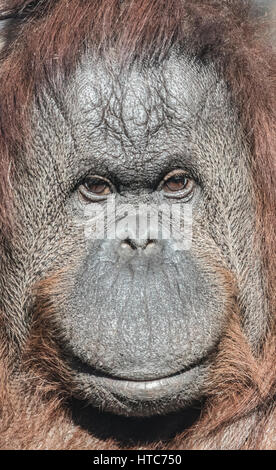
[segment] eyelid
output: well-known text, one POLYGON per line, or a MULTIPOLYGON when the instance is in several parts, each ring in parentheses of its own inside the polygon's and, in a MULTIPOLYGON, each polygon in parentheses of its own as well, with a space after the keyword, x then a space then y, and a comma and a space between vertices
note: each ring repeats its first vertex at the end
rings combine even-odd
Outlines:
POLYGON ((108 185, 112 186, 112 182, 107 178, 103 177, 99 175, 88 175, 83 179, 82 184, 84 184, 86 180, 91 180, 91 181, 96 183, 101 182, 107 183, 108 185))
POLYGON ((162 190, 162 188, 169 180, 175 176, 181 176, 185 177, 189 179, 193 179, 190 174, 186 171, 181 169, 175 169, 177 170, 173 170, 164 176, 160 183, 159 183, 157 188, 158 190, 162 190))
POLYGON ((190 176, 188 172, 184 170, 178 169, 176 169, 167 174, 162 180, 163 184, 167 182, 167 181, 173 177, 178 176, 182 176, 188 178, 190 178, 190 176))
POLYGON ((115 192, 115 188, 111 181, 106 178, 103 177, 98 175, 87 175, 78 186, 78 190, 82 197, 86 199, 87 199, 88 202, 94 202, 106 200, 110 195, 111 194, 115 192), (99 194, 91 192, 85 187, 85 182, 86 184, 87 180, 90 180, 92 184, 94 183, 95 185, 99 184, 103 184, 105 183, 110 189, 110 193, 106 194, 99 194))
POLYGON ((172 171, 165 176, 161 182, 158 187, 159 190, 163 191, 163 193, 166 198, 173 199, 181 199, 186 200, 191 198, 193 194, 195 186, 195 180, 190 175, 187 171, 181 169, 177 169, 172 171), (164 190, 164 187, 168 181, 172 178, 178 176, 182 176, 187 179, 189 187, 187 190, 186 186, 182 189, 178 191, 174 191, 170 192, 164 190))

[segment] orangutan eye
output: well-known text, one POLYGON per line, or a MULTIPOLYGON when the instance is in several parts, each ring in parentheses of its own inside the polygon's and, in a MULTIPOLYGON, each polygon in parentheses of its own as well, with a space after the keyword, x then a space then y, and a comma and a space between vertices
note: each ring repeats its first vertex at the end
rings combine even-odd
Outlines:
POLYGON ((185 171, 181 170, 175 170, 168 174, 164 179, 162 185, 162 189, 166 197, 176 198, 181 199, 191 195, 195 187, 195 182, 185 171))
POLYGON ((112 183, 106 179, 102 177, 96 176, 89 177, 84 178, 85 179, 79 187, 79 192, 82 197, 88 202, 100 201, 106 199, 109 195, 113 193, 112 183))

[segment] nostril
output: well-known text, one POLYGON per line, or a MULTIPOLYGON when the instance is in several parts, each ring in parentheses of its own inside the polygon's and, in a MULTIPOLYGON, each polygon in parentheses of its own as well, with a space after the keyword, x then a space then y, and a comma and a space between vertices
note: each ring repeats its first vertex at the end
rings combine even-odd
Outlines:
POLYGON ((124 249, 128 248, 132 248, 134 250, 141 248, 141 249, 145 249, 148 247, 153 247, 156 243, 156 241, 151 239, 132 239, 128 238, 123 241, 122 240, 121 247, 124 249))
POLYGON ((155 247, 157 243, 156 240, 147 240, 145 246, 142 248, 147 249, 149 249, 150 251, 150 249, 155 247))
POLYGON ((138 248, 136 246, 131 239, 130 240, 129 238, 121 242, 121 246, 123 249, 127 249, 131 248, 134 249, 138 248))

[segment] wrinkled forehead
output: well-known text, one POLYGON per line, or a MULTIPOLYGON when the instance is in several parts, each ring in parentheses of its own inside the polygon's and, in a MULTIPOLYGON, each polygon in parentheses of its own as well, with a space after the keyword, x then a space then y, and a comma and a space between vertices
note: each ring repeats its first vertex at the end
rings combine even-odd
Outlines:
MULTIPOLYGON (((188 58, 172 56, 160 64, 151 65, 140 63, 122 67, 114 60, 95 59, 87 54, 82 60, 74 73, 60 89, 47 90, 46 100, 41 100, 41 107, 35 117, 34 144, 41 149, 45 147, 45 159, 52 155, 60 155, 57 164, 67 166, 75 173, 93 168, 95 174, 105 168, 109 174, 128 172, 128 182, 132 173, 135 180, 138 174, 143 178, 148 178, 149 173, 165 172, 173 165, 177 167, 193 167, 196 172, 208 170, 208 161, 211 157, 221 163, 223 154, 227 153, 227 161, 231 161, 237 141, 236 128, 236 115, 231 106, 225 83, 219 79, 212 65, 204 65, 188 58)), ((122 181, 125 176, 120 174, 122 181)))
POLYGON ((219 107, 222 95, 221 90, 223 86, 219 81, 215 71, 212 66, 201 66, 194 61, 173 56, 161 64, 153 65, 134 64, 130 67, 119 68, 114 61, 93 60, 87 55, 82 61, 72 81, 71 99, 76 113, 80 115, 88 115, 95 126, 100 126, 104 122, 109 129, 126 136, 134 142, 145 134, 151 135, 165 127, 177 127, 196 117, 213 106, 215 101, 219 107))
POLYGON ((97 104, 99 98, 104 102, 113 97, 117 97, 124 103, 134 104, 139 106, 146 102, 151 98, 153 104, 160 101, 164 97, 176 100, 180 98, 189 103, 196 98, 196 96, 200 97, 205 90, 216 84, 218 80, 215 70, 212 66, 203 66, 194 61, 187 58, 172 56, 160 64, 146 65, 138 62, 134 63, 130 66, 120 67, 115 61, 96 60, 87 55, 83 58, 77 69, 74 79, 74 85, 80 93, 79 98, 90 99, 90 103, 97 104))

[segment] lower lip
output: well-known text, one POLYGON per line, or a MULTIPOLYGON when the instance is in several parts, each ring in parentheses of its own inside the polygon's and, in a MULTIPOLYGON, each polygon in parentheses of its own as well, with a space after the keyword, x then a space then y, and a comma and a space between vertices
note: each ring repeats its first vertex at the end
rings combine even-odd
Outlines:
POLYGON ((200 366, 197 366, 187 371, 170 377, 149 381, 140 381, 126 380, 114 378, 94 376, 94 380, 98 386, 103 387, 116 395, 120 395, 130 399, 137 399, 149 401, 155 400, 163 398, 167 395, 171 395, 173 390, 174 395, 175 395, 181 392, 185 386, 187 387, 197 376, 200 366))

